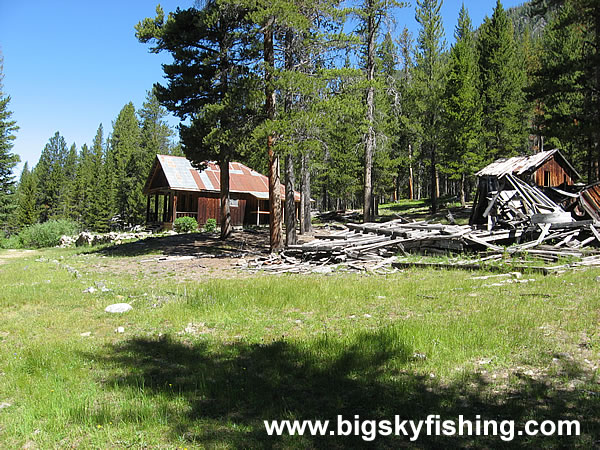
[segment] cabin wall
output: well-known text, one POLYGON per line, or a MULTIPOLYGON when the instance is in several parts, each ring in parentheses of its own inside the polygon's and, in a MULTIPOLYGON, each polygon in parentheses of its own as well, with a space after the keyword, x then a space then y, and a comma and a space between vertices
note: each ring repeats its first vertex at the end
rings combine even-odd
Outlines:
POLYGON ((569 185, 575 184, 571 174, 562 166, 557 162, 555 158, 551 158, 537 170, 533 173, 533 180, 536 185, 541 186, 557 187, 565 183, 569 185))
MULTIPOLYGON (((220 195, 217 193, 202 193, 197 199, 197 218, 199 225, 204 225, 208 219, 213 218, 220 224, 220 195)), ((234 194, 230 194, 230 212, 232 225, 237 226, 243 225, 246 212, 246 199, 239 195, 234 194)))

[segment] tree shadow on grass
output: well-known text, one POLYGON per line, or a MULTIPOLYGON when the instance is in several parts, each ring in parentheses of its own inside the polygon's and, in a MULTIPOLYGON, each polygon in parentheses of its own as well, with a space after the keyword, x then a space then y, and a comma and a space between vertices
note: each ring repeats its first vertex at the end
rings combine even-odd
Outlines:
MULTIPOLYGON (((101 354, 88 355, 99 361, 113 376, 101 380, 109 390, 138 389, 152 401, 167 402, 166 408, 184 400, 185 412, 172 412, 167 419, 173 440, 185 439, 190 445, 242 448, 496 448, 589 448, 598 444, 598 397, 581 390, 565 390, 552 387, 548 379, 523 377, 516 388, 497 390, 479 374, 467 375, 452 383, 441 385, 428 377, 415 374, 408 366, 414 352, 394 334, 384 331, 357 334, 349 342, 323 338, 300 344, 289 341, 276 341, 266 344, 218 344, 180 342, 169 338, 153 339, 135 338, 107 348, 101 354), (527 420, 580 419, 583 436, 578 438, 552 436, 515 437, 510 443, 496 436, 426 436, 423 429, 417 441, 411 442, 407 437, 379 436, 371 442, 362 438, 371 434, 370 424, 356 436, 288 436, 268 436, 262 421, 278 419, 331 420, 330 429, 336 429, 337 415, 353 423, 357 415, 363 420, 394 420, 394 414, 406 419, 425 419, 428 414, 439 414, 442 420, 457 419, 460 414, 473 421, 479 413, 482 419, 517 420, 517 430, 527 420)), ((566 377, 581 376, 581 368, 570 361, 566 377)), ((122 414, 112 420, 135 421, 135 417, 122 414)))
POLYGON ((263 252, 268 250, 268 235, 266 231, 262 230, 258 232, 235 231, 228 240, 220 240, 218 234, 200 233, 191 233, 163 236, 149 237, 145 239, 106 246, 93 251, 102 255, 119 257, 128 256, 137 256, 160 253, 165 256, 184 256, 197 255, 201 256, 210 255, 217 257, 226 257, 239 256, 241 252, 263 252))

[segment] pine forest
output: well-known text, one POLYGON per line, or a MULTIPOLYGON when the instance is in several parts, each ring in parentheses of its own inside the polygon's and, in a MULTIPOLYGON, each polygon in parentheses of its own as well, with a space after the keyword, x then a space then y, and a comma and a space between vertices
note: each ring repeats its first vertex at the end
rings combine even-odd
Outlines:
MULTIPOLYGON (((117 227, 144 225, 146 204, 143 189, 156 154, 182 155, 197 165, 209 160, 223 164, 236 160, 283 183, 289 192, 298 191, 319 210, 361 209, 365 223, 374 219, 380 204, 406 199, 427 199, 433 213, 445 202, 471 202, 476 188, 474 173, 497 158, 532 154, 544 149, 560 148, 589 184, 600 179, 600 34, 600 5, 594 0, 535 0, 507 11, 499 0, 479 28, 474 29, 467 6, 462 5, 449 45, 440 15, 442 0, 417 0, 413 6, 393 0, 362 0, 349 3, 328 0, 252 2, 223 0, 210 0, 167 14, 158 6, 155 17, 145 18, 135 25, 135 38, 151 52, 170 54, 172 62, 163 66, 165 78, 149 88, 146 101, 139 109, 127 102, 108 129, 101 124, 89 143, 76 147, 58 132, 49 138, 37 163, 26 162, 18 178, 12 173, 20 158, 11 151, 18 127, 10 112, 10 95, 0 86, 0 219, 5 237, 33 224, 54 219, 71 219, 86 229, 101 232, 117 227), (395 23, 394 15, 399 9, 412 7, 419 26, 416 35, 395 23), (168 113, 179 119, 178 130, 167 122, 168 113)), ((295 242, 295 222, 310 227, 310 206, 295 213, 293 200, 285 203, 287 244, 295 242)), ((274 205, 272 228, 281 228, 281 205, 274 205)), ((272 230, 271 248, 283 246, 283 238, 272 230)), ((222 237, 229 234, 228 224, 222 223, 222 237)))

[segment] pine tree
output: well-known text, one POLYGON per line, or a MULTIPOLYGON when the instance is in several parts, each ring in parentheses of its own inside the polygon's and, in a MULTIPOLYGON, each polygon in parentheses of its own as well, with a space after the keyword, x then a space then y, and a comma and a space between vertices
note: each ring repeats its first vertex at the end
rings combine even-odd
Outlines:
POLYGON ((3 86, 3 59, 0 53, 0 226, 6 233, 8 224, 13 214, 16 206, 15 201, 15 182, 13 170, 19 161, 19 157, 11 152, 16 131, 19 129, 15 121, 11 119, 12 113, 8 108, 10 97, 4 93, 3 86))
POLYGON ((110 139, 109 150, 107 156, 107 163, 111 180, 109 185, 111 190, 110 196, 112 204, 111 214, 118 217, 123 224, 132 223, 139 219, 135 209, 136 201, 141 201, 140 209, 144 203, 139 198, 139 194, 136 190, 135 178, 140 174, 134 172, 142 165, 140 147, 140 129, 134 106, 131 102, 123 107, 113 125, 113 129, 110 139))
POLYGON ((527 136, 524 89, 526 80, 524 67, 518 57, 517 45, 514 38, 512 24, 502 6, 500 0, 498 0, 491 18, 486 18, 479 31, 479 39, 478 43, 482 90, 484 143, 486 150, 486 163, 501 157, 511 156, 524 151, 527 145, 527 136))
POLYGON ((420 138, 422 134, 419 111, 416 105, 420 99, 414 77, 414 42, 408 29, 404 28, 398 40, 399 48, 399 85, 398 89, 402 102, 402 112, 398 118, 399 122, 397 132, 398 148, 405 150, 400 154, 405 156, 400 156, 400 167, 396 182, 397 196, 400 197, 401 185, 405 178, 407 195, 408 199, 420 198, 418 194, 419 189, 415 189, 417 180, 414 173, 421 173, 420 167, 423 162, 421 158, 416 158, 416 150, 420 149, 420 138))
POLYGON ((533 3, 543 15, 549 8, 556 15, 549 25, 545 37, 540 70, 536 74, 536 80, 532 88, 531 97, 541 102, 542 117, 540 123, 543 132, 555 145, 559 139, 561 145, 575 156, 576 161, 581 160, 580 167, 586 167, 588 181, 592 182, 600 178, 600 69, 600 3, 596 0, 537 0, 533 3))
POLYGON ((565 20, 571 13, 571 4, 565 6, 548 25, 545 30, 542 40, 539 69, 533 73, 533 81, 529 91, 529 100, 540 102, 539 113, 535 125, 546 140, 548 145, 565 149, 569 154, 569 159, 582 168, 585 163, 585 154, 581 159, 576 149, 585 146, 579 121, 583 114, 584 98, 578 78, 583 74, 577 68, 582 57, 582 49, 580 43, 583 37, 579 28, 568 26, 563 26, 565 20))
POLYGON ((18 185, 17 194, 17 219, 19 228, 25 227, 36 223, 39 215, 36 203, 37 185, 37 180, 34 172, 29 170, 27 161, 25 162, 18 185))
POLYGON ((480 84, 476 45, 473 34, 470 18, 464 4, 459 12, 459 17, 454 36, 456 41, 451 50, 444 97, 444 112, 447 135, 445 141, 445 159, 449 163, 446 167, 451 176, 460 179, 460 193, 461 205, 465 206, 465 182, 480 166, 483 159, 481 148, 481 139, 482 107, 479 88, 480 84))
POLYGON ((111 184, 114 180, 111 172, 112 168, 106 160, 106 153, 102 124, 100 124, 97 130, 92 146, 89 161, 89 167, 86 171, 86 177, 91 176, 91 181, 86 185, 88 186, 86 195, 88 207, 87 211, 84 215, 84 223, 96 231, 100 232, 104 232, 109 230, 110 219, 112 218, 111 208, 114 206, 111 200, 111 184))
POLYGON ((401 91, 401 74, 398 68, 398 50, 389 31, 385 35, 383 40, 377 48, 376 69, 376 79, 378 88, 376 92, 376 104, 378 104, 375 126, 377 137, 377 146, 373 161, 373 177, 374 213, 378 215, 378 206, 379 200, 391 197, 395 201, 395 185, 401 159, 402 150, 399 139, 401 134, 397 132, 401 126, 401 120, 404 104, 401 91))
POLYGON ((229 162, 239 153, 243 138, 249 134, 248 121, 255 116, 253 109, 256 105, 254 79, 249 69, 249 51, 254 51, 249 44, 253 35, 248 15, 249 10, 233 3, 209 1, 201 9, 191 8, 174 12, 165 21, 164 12, 158 6, 156 18, 143 20, 136 27, 136 35, 141 42, 155 44, 151 52, 169 51, 174 58, 173 64, 163 66, 168 82, 167 86, 155 85, 155 93, 161 104, 183 120, 190 119, 189 123, 180 124, 180 136, 185 154, 194 164, 199 165, 208 160, 217 160, 220 166, 221 204, 221 239, 227 238, 232 231, 229 204, 229 162))
POLYGON ((140 127, 140 145, 143 151, 144 159, 144 163, 149 171, 156 154, 170 154, 172 147, 171 141, 174 133, 165 120, 168 111, 160 104, 154 89, 147 92, 146 100, 138 112, 140 127))
POLYGON ((441 1, 435 0, 417 0, 416 20, 421 25, 417 41, 415 76, 415 81, 419 99, 415 104, 421 117, 422 137, 424 151, 429 155, 430 167, 431 206, 433 214, 437 212, 439 190, 438 167, 438 147, 440 140, 440 131, 444 68, 442 59, 442 55, 445 46, 443 25, 440 13, 441 1))
POLYGON ((40 220, 43 222, 51 218, 61 217, 62 212, 60 208, 60 200, 65 181, 64 166, 68 151, 66 141, 57 131, 54 136, 50 138, 42 152, 38 163, 35 168, 35 172, 38 183, 38 203, 40 211, 40 220))
POLYGON ((81 224, 88 229, 92 229, 93 221, 90 215, 91 196, 92 192, 91 186, 93 185, 95 177, 93 170, 92 154, 87 144, 83 144, 79 157, 79 161, 77 165, 74 192, 74 197, 76 205, 76 214, 81 224))
POLYGON ((393 8, 401 6, 398 2, 387 0, 364 0, 356 10, 360 23, 360 29, 359 33, 362 37, 364 48, 363 48, 367 86, 365 102, 366 110, 366 127, 364 157, 364 185, 363 222, 371 222, 374 214, 373 205, 373 158, 376 147, 376 132, 375 128, 376 112, 375 96, 376 90, 375 77, 376 47, 378 38, 381 32, 382 25, 387 21, 393 8))
POLYGON ((63 173, 64 177, 60 192, 59 205, 60 217, 78 220, 78 217, 76 205, 76 198, 77 194, 76 189, 76 180, 78 161, 78 155, 76 145, 72 144, 64 160, 63 173))

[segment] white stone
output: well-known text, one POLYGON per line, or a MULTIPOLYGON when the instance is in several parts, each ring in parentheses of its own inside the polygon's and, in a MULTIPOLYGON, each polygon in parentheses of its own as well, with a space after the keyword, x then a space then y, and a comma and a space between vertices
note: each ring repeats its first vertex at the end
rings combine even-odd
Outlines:
POLYGON ((75 238, 71 236, 64 235, 60 238, 59 242, 58 247, 64 248, 69 247, 73 244, 75 243, 75 238))
POLYGON ((87 332, 80 333, 80 336, 84 337, 88 337, 91 336, 91 332, 89 331, 87 332))
POLYGON ((105 312, 112 313, 121 313, 129 311, 133 309, 131 305, 127 303, 116 303, 118 304, 113 304, 108 306, 105 308, 105 312))
POLYGON ((93 293, 97 291, 98 290, 94 287, 92 286, 88 288, 83 291, 85 293, 93 293))
POLYGON ((125 331, 124 327, 120 326, 121 327, 118 327, 115 331, 118 333, 124 333, 125 331))

